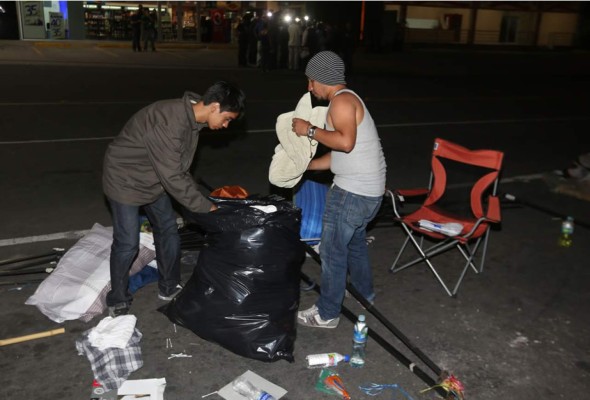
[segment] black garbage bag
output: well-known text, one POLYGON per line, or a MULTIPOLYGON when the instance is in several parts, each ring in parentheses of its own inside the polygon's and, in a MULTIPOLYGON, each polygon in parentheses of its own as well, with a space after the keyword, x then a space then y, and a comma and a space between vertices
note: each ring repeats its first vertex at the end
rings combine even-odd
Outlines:
POLYGON ((219 344, 230 351, 243 356, 264 361, 274 361, 282 359, 292 362, 296 328, 296 314, 299 304, 299 285, 301 266, 305 257, 305 252, 299 235, 302 212, 290 202, 241 199, 213 199, 220 208, 212 213, 187 215, 188 222, 196 224, 205 234, 207 243, 200 252, 195 271, 180 294, 161 310, 171 321, 189 329, 202 338, 219 344), (277 211, 267 212, 254 207, 272 208, 277 211))

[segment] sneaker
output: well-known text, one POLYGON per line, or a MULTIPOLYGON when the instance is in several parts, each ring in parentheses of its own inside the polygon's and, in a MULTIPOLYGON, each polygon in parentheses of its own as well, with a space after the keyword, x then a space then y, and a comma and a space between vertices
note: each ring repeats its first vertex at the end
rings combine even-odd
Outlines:
POLYGON ((184 285, 178 284, 174 289, 172 293, 168 295, 164 295, 164 294, 160 292, 158 295, 159 300, 170 301, 173 299, 182 291, 184 285))
POLYGON ((127 315, 129 311, 129 307, 128 304, 123 302, 124 303, 117 303, 116 305, 108 307, 108 311, 109 315, 111 318, 115 318, 122 315, 127 315))
POLYGON ((298 312, 297 320, 300 325, 311 327, 325 328, 332 329, 337 327, 339 323, 339 317, 327 320, 324 320, 320 317, 318 307, 314 305, 312 307, 306 310, 298 312))

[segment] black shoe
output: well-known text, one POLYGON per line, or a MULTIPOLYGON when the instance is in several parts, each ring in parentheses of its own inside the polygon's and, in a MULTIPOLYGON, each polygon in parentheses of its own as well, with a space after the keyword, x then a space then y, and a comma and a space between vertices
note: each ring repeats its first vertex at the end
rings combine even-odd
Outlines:
POLYGON ((110 305, 108 308, 108 312, 110 317, 115 318, 122 315, 127 315, 129 311, 129 307, 127 303, 119 303, 111 307, 110 305))

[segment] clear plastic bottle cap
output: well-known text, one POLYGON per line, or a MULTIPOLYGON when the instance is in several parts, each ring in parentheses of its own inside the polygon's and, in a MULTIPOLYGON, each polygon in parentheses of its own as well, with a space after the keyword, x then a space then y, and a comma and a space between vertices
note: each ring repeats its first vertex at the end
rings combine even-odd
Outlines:
POLYGON ((365 315, 361 314, 358 317, 358 321, 363 322, 365 321, 365 315))

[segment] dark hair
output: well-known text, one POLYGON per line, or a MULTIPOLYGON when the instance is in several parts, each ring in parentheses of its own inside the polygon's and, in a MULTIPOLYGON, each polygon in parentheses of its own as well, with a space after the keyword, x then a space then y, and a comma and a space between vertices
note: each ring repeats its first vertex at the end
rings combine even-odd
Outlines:
POLYGON ((203 103, 206 105, 216 102, 220 103, 220 112, 224 112, 226 111, 238 113, 238 118, 241 118, 245 110, 245 96, 244 92, 235 86, 224 81, 219 81, 209 87, 203 96, 203 103))

